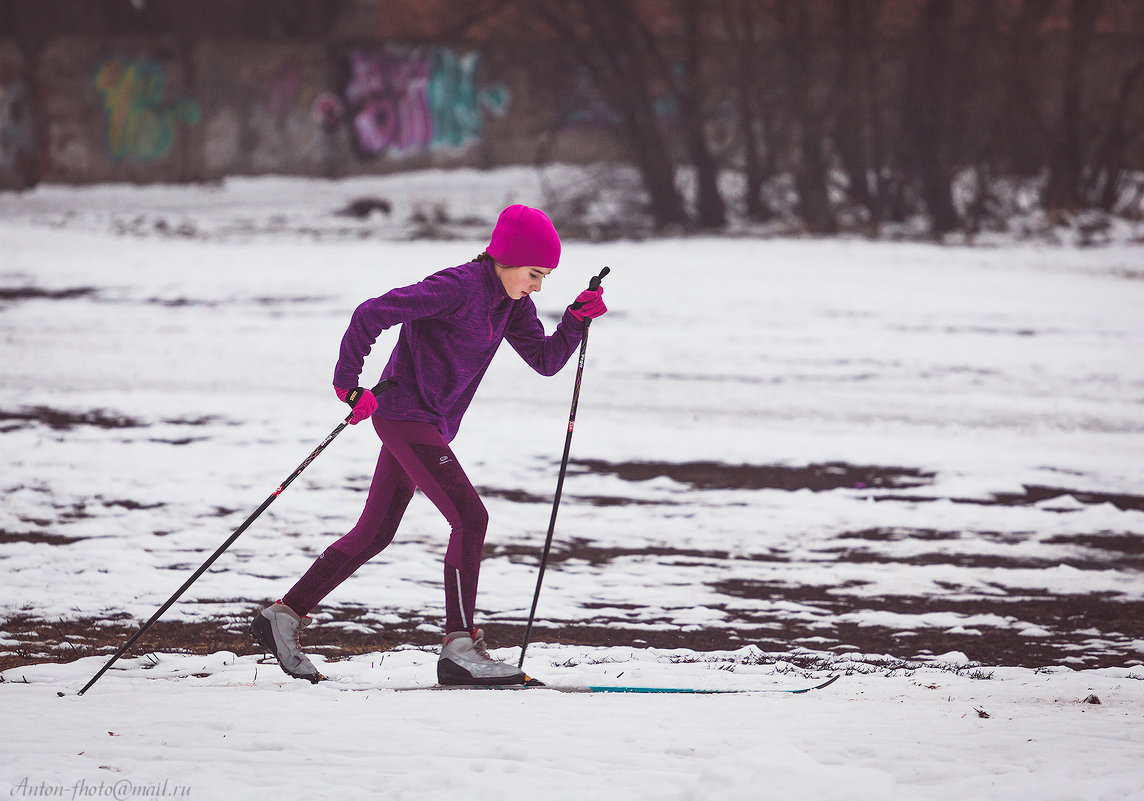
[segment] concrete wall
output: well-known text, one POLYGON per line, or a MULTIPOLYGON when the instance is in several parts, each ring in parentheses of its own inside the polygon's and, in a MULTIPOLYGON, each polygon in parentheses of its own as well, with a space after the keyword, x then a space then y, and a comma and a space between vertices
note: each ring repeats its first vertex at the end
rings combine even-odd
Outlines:
POLYGON ((34 172, 34 166, 37 158, 38 132, 32 101, 33 93, 24 68, 24 60, 20 52, 12 42, 0 41, 0 187, 22 186, 29 182, 27 176, 34 172))
POLYGON ((192 42, 159 36, 53 37, 36 52, 34 65, 13 41, 0 40, 0 188, 20 188, 38 182, 162 182, 209 180, 235 174, 285 173, 335 177, 424 167, 489 166, 554 159, 587 160, 608 156, 613 149, 604 124, 585 124, 549 84, 538 86, 530 74, 491 75, 482 51, 390 41, 364 43, 200 38, 192 42))

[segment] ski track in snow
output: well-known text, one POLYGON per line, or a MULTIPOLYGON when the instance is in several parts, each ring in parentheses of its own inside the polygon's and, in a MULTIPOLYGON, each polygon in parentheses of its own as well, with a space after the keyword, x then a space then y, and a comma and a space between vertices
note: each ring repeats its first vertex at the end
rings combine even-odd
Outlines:
MULTIPOLYGON (((562 265, 536 299, 547 326, 604 263, 609 314, 593 327, 572 457, 528 668, 554 681, 643 680, 665 684, 797 681, 843 671, 845 680, 813 696, 685 699, 351 693, 293 683, 245 653, 131 655, 84 698, 56 699, 55 690, 81 687, 107 656, 107 638, 83 633, 92 619, 130 630, 152 613, 338 422, 339 407, 327 385, 345 320, 359 301, 475 256, 500 205, 543 202, 539 186, 510 170, 505 183, 463 172, 332 183, 274 179, 228 182, 220 188, 46 188, 0 198, 0 325, 5 351, 1 381, 0 644, 3 708, 16 720, 3 744, 18 766, 0 772, 0 793, 28 794, 29 783, 181 781, 194 797, 262 798, 264 776, 302 798, 353 798, 384 778, 385 798, 443 797, 556 798, 1001 798, 1140 798, 1144 569, 1144 293, 1138 244, 1079 250, 1014 244, 972 248, 834 240, 683 239, 565 245, 562 265), (488 219, 454 227, 454 241, 399 241, 410 209, 445 195, 453 218, 488 219), (331 213, 365 193, 393 200, 393 218, 351 224, 331 213)), ((454 446, 492 515, 478 606, 494 641, 511 645, 527 614, 563 441, 574 368, 541 380, 507 348, 496 359, 454 446)), ((355 521, 378 447, 371 430, 348 429, 164 618, 240 637, 251 609, 281 595, 323 549, 355 521)), ((315 638, 356 635, 360 655, 326 664, 337 685, 431 681, 432 655, 419 649, 370 649, 370 632, 436 638, 445 525, 424 498, 414 499, 395 544, 336 591, 319 612, 315 638)), ((394 341, 384 334, 365 367, 372 384, 394 341)))

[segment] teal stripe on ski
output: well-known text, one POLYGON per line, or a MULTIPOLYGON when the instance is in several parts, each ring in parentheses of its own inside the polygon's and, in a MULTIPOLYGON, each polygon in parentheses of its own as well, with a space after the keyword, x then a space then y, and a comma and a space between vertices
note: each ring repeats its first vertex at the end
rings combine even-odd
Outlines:
POLYGON ((616 693, 639 694, 740 694, 775 693, 800 694, 824 688, 834 683, 840 677, 836 675, 814 686, 794 688, 710 688, 666 687, 611 685, 553 685, 541 683, 534 679, 531 684, 501 685, 436 685, 420 687, 408 687, 384 688, 402 691, 430 690, 434 691, 455 690, 493 690, 498 691, 547 690, 566 693, 616 693))
POLYGON ((550 689, 566 692, 655 694, 745 694, 765 692, 777 692, 798 694, 824 688, 837 680, 839 676, 833 676, 826 681, 814 686, 790 689, 791 688, 703 688, 605 685, 589 685, 581 687, 564 687, 549 685, 539 685, 537 689, 550 689))

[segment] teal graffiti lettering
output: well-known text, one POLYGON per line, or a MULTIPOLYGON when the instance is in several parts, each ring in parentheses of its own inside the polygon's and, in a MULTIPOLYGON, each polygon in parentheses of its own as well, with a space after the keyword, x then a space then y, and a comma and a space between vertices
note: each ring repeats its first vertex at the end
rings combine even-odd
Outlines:
POLYGON ((447 49, 437 48, 432 52, 428 97, 434 124, 433 147, 459 148, 470 142, 482 140, 483 134, 482 108, 486 108, 497 117, 503 115, 507 109, 509 98, 508 89, 499 85, 479 87, 477 79, 480 55, 475 52, 459 56, 447 49))

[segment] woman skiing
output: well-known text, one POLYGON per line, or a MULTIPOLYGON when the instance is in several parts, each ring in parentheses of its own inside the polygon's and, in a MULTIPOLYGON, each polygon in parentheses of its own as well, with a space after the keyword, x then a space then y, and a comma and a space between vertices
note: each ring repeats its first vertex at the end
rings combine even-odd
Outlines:
POLYGON ((286 674, 316 682, 323 678, 300 648, 299 631, 311 622, 308 613, 337 586, 390 543, 415 489, 420 489, 445 517, 452 529, 444 559, 445 635, 437 671, 441 684, 518 684, 527 679, 520 669, 490 657, 474 618, 480 563, 489 515, 449 445, 501 341, 506 339, 525 361, 542 375, 555 375, 566 363, 583 338, 584 320, 606 313, 601 289, 583 291, 566 311, 552 336, 546 335, 529 294, 540 291, 543 280, 558 264, 561 246, 555 227, 542 211, 515 204, 501 212, 486 250, 472 262, 438 272, 417 283, 366 301, 355 310, 341 344, 333 382, 338 398, 353 403, 352 424, 369 418, 383 443, 364 509, 355 527, 327 548, 285 596, 256 615, 251 629, 256 640, 273 654, 286 674), (358 386, 364 361, 379 334, 401 324, 398 341, 381 376, 397 383, 378 397, 358 386))

